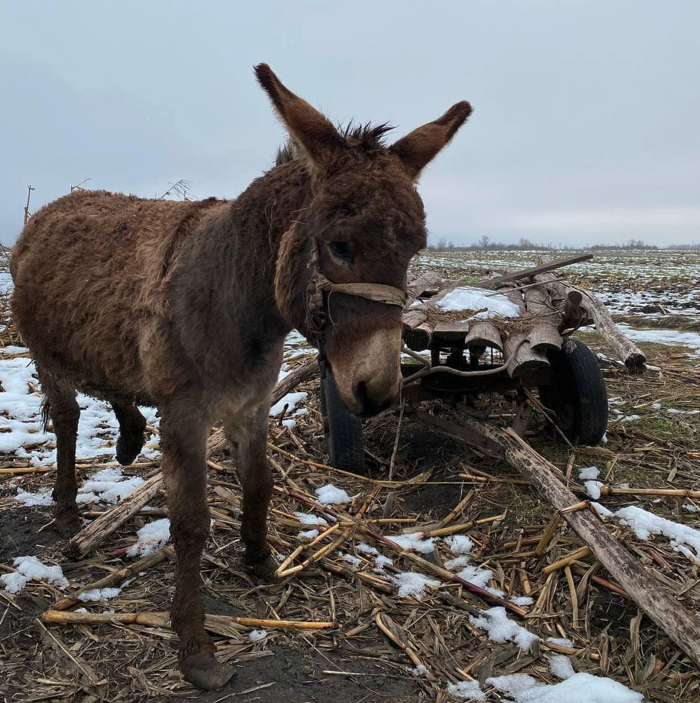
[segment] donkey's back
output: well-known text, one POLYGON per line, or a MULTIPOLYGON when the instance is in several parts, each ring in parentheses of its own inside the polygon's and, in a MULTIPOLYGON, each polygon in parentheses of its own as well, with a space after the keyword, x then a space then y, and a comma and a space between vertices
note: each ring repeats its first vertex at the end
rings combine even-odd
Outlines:
POLYGON ((54 371, 80 389, 102 395, 102 391, 118 391, 141 396, 145 392, 139 356, 139 341, 150 318, 169 314, 163 286, 178 242, 187 232, 202 204, 145 199, 100 191, 79 191, 47 205, 30 219, 15 247, 11 268, 15 286, 12 304, 16 323, 37 364, 47 372, 54 371))

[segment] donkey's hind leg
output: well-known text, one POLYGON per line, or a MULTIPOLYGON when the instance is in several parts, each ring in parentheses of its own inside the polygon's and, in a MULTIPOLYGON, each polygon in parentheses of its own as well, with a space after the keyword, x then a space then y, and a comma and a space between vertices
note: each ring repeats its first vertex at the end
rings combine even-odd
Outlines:
POLYGON ((124 466, 132 464, 143 448, 145 437, 146 420, 134 403, 123 400, 112 399, 111 404, 119 424, 119 435, 116 448, 116 457, 118 462, 124 466))
POLYGON ((80 411, 76 398, 76 392, 73 386, 49 374, 44 374, 37 368, 44 395, 45 424, 49 424, 47 414, 51 419, 56 437, 57 455, 57 474, 52 497, 56 501, 55 514, 55 523, 58 531, 65 535, 72 535, 81 528, 76 500, 77 490, 77 481, 75 471, 76 444, 80 411))

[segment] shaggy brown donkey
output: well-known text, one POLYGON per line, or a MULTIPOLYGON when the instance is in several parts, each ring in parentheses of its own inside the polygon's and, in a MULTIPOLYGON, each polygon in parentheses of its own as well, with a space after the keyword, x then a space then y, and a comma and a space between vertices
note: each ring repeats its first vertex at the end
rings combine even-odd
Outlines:
POLYGON ((273 483, 266 459, 269 396, 280 370, 284 338, 294 327, 313 339, 322 339, 325 357, 345 404, 357 414, 371 414, 387 406, 397 394, 400 380, 401 296, 410 259, 426 242, 424 209, 414 184, 424 166, 442 149, 471 113, 468 102, 457 103, 442 116, 387 147, 382 140, 385 126, 339 132, 323 115, 288 90, 266 64, 256 66, 256 75, 296 145, 296 157, 259 177, 234 201, 169 202, 101 192, 76 192, 45 207, 30 220, 17 244, 12 260, 14 316, 34 359, 57 439, 58 469, 54 493, 57 523, 70 532, 77 529, 75 450, 79 413, 76 389, 111 402, 121 426, 116 458, 125 465, 133 461, 142 447, 145 422, 136 405, 155 405, 160 409, 164 473, 177 563, 172 623, 180 638, 179 662, 186 679, 205 690, 223 686, 233 673, 215 660, 213 644, 204 630, 204 611, 200 591, 200 558, 211 524, 206 498, 206 442, 211 425, 220 420, 237 452, 243 495, 242 539, 247 563, 261 577, 272 579, 276 567, 266 540, 266 516, 273 483), (321 282, 320 297, 309 294, 309 281, 321 282), (322 321, 311 300, 321 301, 322 321))

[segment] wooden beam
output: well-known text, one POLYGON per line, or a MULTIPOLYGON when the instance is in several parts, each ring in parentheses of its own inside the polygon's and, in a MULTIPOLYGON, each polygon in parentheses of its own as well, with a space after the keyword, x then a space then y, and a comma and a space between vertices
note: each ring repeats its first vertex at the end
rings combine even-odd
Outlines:
POLYGON ((484 279, 478 284, 482 287, 489 288, 495 288, 500 284, 514 281, 550 271, 580 262, 587 261, 593 258, 593 254, 585 254, 574 257, 551 262, 534 267, 492 278, 484 279))
POLYGON ((557 477, 563 472, 540 455, 512 430, 504 430, 468 415, 462 415, 459 424, 439 419, 417 410, 415 419, 455 439, 506 461, 520 471, 532 484, 541 496, 556 509, 603 565, 610 574, 639 606, 696 664, 700 666, 700 618, 685 607, 654 574, 636 559, 616 540, 592 509, 569 510, 581 502, 557 477))

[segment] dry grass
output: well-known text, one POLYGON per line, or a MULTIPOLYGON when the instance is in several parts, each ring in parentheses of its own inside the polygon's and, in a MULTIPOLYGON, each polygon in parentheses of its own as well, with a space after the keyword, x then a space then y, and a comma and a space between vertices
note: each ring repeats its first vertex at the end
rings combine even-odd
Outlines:
MULTIPOLYGON (((322 547, 335 543, 335 548, 276 585, 255 584, 239 565, 240 488, 233 464, 224 456, 213 461, 209 497, 215 521, 203 565, 207 611, 212 615, 336 623, 328 631, 268 629, 268 637, 257 644, 247 639, 250 628, 224 617, 212 625, 221 659, 238 662, 239 677, 233 686, 215 694, 199 694, 181 679, 176 668, 175 633, 161 624, 41 625, 41 614, 64 595, 50 585, 33 583, 17 597, 0 591, 0 666, 7 700, 139 701, 184 698, 206 701, 243 700, 288 703, 305 700, 446 700, 446 682, 519 672, 552 682, 546 654, 561 650, 573 656, 576 670, 613 677, 644 693, 650 701, 696 701, 700 695, 696 670, 670 640, 611 584, 593 556, 547 575, 543 568, 583 545, 563 524, 558 526, 540 559, 533 552, 553 513, 512 470, 430 434, 407 416, 401 429, 394 486, 381 485, 303 463, 325 461, 315 395, 317 382, 309 382, 309 411, 292 431, 276 422, 270 430, 271 456, 277 483, 271 514, 271 541, 282 557, 301 547, 293 564, 301 564, 322 547), (426 592, 422 601, 397 597, 392 574, 412 570, 433 574, 369 536, 368 530, 388 534, 437 528, 459 502, 464 506, 449 520, 475 542, 471 563, 493 570, 491 585, 510 595, 531 595, 535 601, 522 622, 544 639, 525 655, 515 645, 491 643, 468 618, 491 605, 454 583, 426 592), (314 489, 331 481, 356 496, 352 504, 334 511, 342 526, 309 548, 297 533, 306 528, 292 514, 298 509, 333 518, 315 502, 314 489), (374 573, 372 559, 355 547, 367 541, 395 562, 382 573, 374 573), (562 648, 545 642, 548 636, 570 638, 574 648, 562 648), (394 493, 390 522, 382 522, 388 493, 394 493), (415 678, 410 670, 420 662, 429 675, 415 678), (342 558, 346 552, 361 559, 358 568, 342 558), (472 488, 475 498, 463 500, 472 488)), ((596 464, 610 484, 625 481, 637 487, 695 488, 700 476, 697 416, 664 416, 662 429, 656 412, 648 414, 647 424, 620 423, 611 427, 607 445, 571 451, 540 431, 531 436, 535 447, 564 470, 596 464)), ((18 508, 10 496, 18 485, 29 491, 51 484, 51 473, 17 474, 1 499, 3 542, 0 559, 7 568, 17 553, 34 553, 62 565, 72 587, 85 586, 129 564, 115 553, 134 542, 135 530, 155 515, 166 514, 162 495, 82 561, 73 564, 63 558, 46 509, 18 508)), ((699 372, 681 355, 664 355, 662 373, 650 372, 642 379, 608 371, 610 394, 624 411, 645 415, 652 402, 671 398, 676 408, 687 402, 699 372)), ((694 612, 700 604, 700 578, 697 565, 670 549, 666 540, 643 542, 617 527, 629 548, 694 612)), ((91 612, 158 613, 167 610, 173 584, 173 565, 166 559, 137 574, 114 601, 86 605, 91 612)), ((398 412, 369 421, 366 436, 374 478, 384 478, 395 440, 398 412)), ((624 496, 603 498, 609 508, 634 503, 680 522, 693 517, 681 507, 688 499, 624 496)), ((428 559, 439 567, 450 555, 443 542, 428 559)), ((492 413, 504 420, 510 408, 505 404, 492 406, 492 413)))

